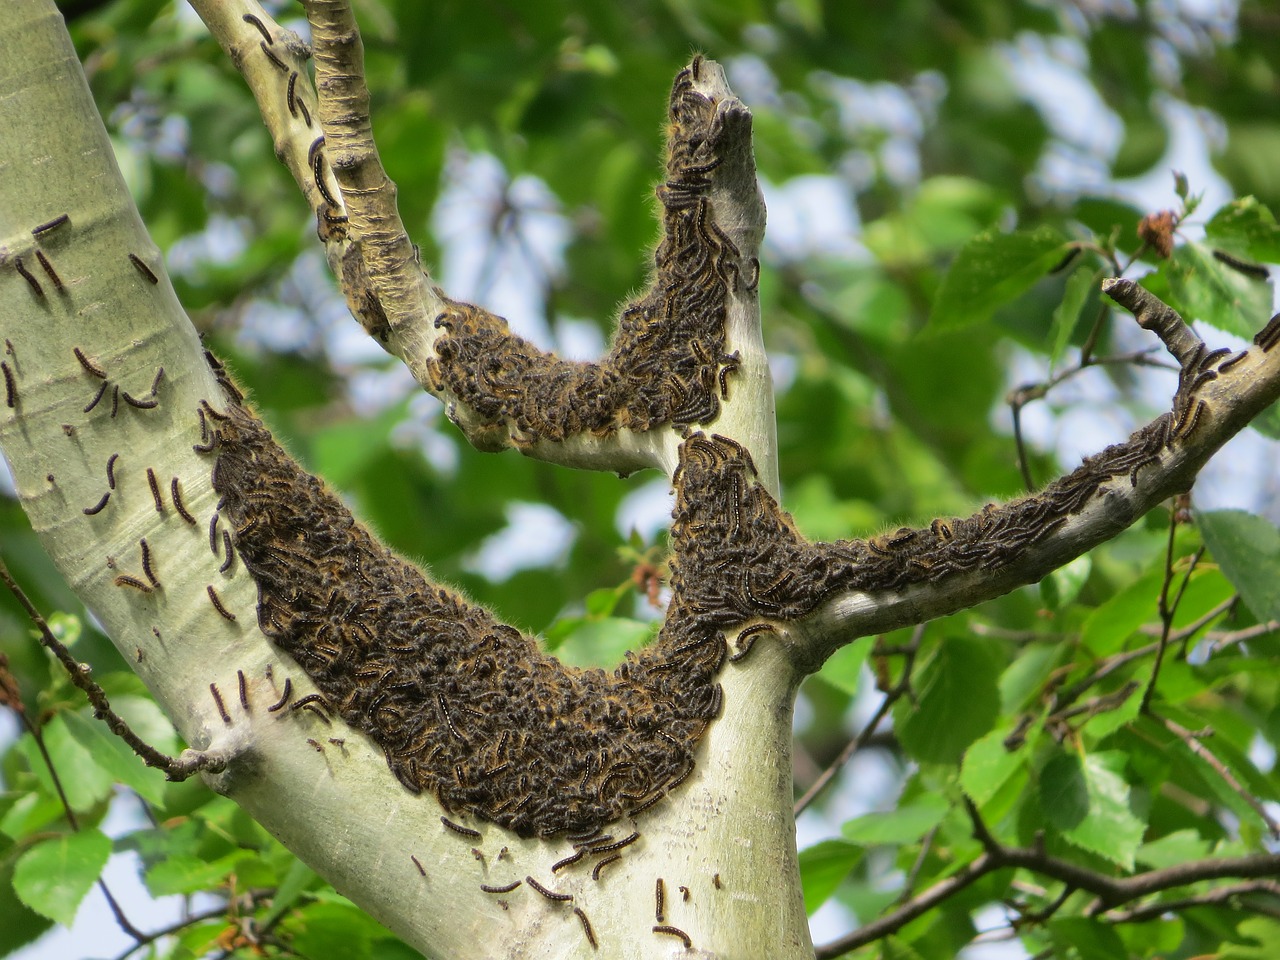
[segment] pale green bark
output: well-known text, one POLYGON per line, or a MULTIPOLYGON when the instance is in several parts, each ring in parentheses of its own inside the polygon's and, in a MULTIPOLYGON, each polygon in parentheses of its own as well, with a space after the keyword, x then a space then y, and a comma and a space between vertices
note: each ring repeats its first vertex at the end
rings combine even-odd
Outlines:
MULTIPOLYGON (((495 827, 485 828, 478 862, 468 841, 442 829, 435 800, 405 792, 367 739, 337 723, 328 729, 308 713, 266 713, 286 675, 305 694, 307 680, 256 629, 254 584, 237 563, 225 575, 209 546, 207 526, 217 498, 210 483, 211 459, 191 449, 201 439, 196 409, 203 398, 218 406, 218 388, 126 190, 64 27, 51 0, 20 0, 0 20, 0 297, 0 335, 13 343, 17 407, 0 409, 0 443, 33 526, 54 562, 193 747, 227 753, 230 766, 210 780, 333 884, 425 954, 436 957, 666 957, 683 951, 678 941, 654 934, 654 880, 663 876, 668 890, 667 920, 692 936, 697 956, 755 955, 764 943, 777 958, 812 956, 799 888, 791 811, 790 716, 797 678, 775 645, 724 671, 725 710, 699 747, 696 771, 677 793, 641 817, 642 839, 596 883, 586 872, 551 875, 549 866, 568 852, 568 844, 518 840, 495 827), (593 954, 572 911, 522 886, 501 906, 478 887, 528 875, 574 896, 593 923, 601 948, 593 954), (156 409, 111 408, 114 386, 145 398, 158 366, 165 367, 156 409), (143 579, 140 540, 146 539, 161 588, 146 594, 114 581, 120 573, 143 579), (75 359, 76 346, 111 378, 106 395, 91 413, 83 411, 102 383, 75 359), (114 452, 117 486, 101 513, 84 515, 107 490, 106 463, 114 452), (170 480, 176 476, 196 526, 181 520, 171 503, 170 480), (66 287, 58 294, 36 264, 36 247, 44 251, 66 287), (64 212, 71 221, 36 240, 30 230, 64 212), (245 673, 253 713, 246 715, 237 698, 237 669, 245 673), (38 298, 13 265, 19 256, 43 285, 38 298), (224 620, 207 597, 212 584, 237 621, 224 620), (161 278, 154 286, 129 262, 133 251, 161 278), (146 476, 155 471, 165 506, 158 514, 146 476), (210 692, 216 682, 233 722, 224 724, 210 692), (428 878, 419 876, 410 855, 427 867, 428 878), (687 904, 676 891, 681 884, 692 891, 687 904)), ((771 397, 751 427, 772 436, 771 397)), ((763 352, 753 360, 752 390, 766 385, 763 352)))

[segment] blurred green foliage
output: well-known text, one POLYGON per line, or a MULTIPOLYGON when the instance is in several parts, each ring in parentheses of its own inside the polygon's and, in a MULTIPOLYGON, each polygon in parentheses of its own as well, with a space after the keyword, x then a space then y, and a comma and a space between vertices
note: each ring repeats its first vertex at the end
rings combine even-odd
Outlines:
MULTIPOLYGON (((568 231, 562 260, 528 291, 532 315, 593 323, 606 339, 617 302, 645 282, 667 86, 694 49, 721 61, 755 114, 757 162, 771 186, 830 173, 858 230, 852 255, 804 242, 769 247, 760 290, 768 343, 778 357, 781 470, 788 503, 807 535, 833 539, 961 513, 1024 490, 1013 438, 991 426, 1004 408, 1011 356, 1068 366, 1092 332, 1094 353, 1107 354, 1124 319, 1106 313, 1096 282, 1134 254, 1149 286, 1195 318, 1246 338, 1267 320, 1272 287, 1213 257, 1215 248, 1257 263, 1280 261, 1280 113, 1280 12, 1263 0, 1224 5, 1047 3, 1028 0, 683 0, 498 2, 359 0, 377 136, 410 232, 431 264, 444 253, 431 218, 464 156, 487 153, 500 163, 507 188, 524 176, 544 182, 568 231), (1208 215, 1206 236, 1178 236, 1175 257, 1163 261, 1136 238, 1140 211, 1118 193, 1114 181, 1158 171, 1171 141, 1170 104, 1190 106, 1208 131, 1214 166, 1240 201, 1208 215), (1072 143, 1061 134, 1061 111, 1109 111, 1115 142, 1072 143), (1023 81, 1031 67, 1068 71, 1085 94, 1033 97, 1023 81), (1078 159, 1074 179, 1052 162, 1066 153, 1078 159)), ((314 228, 233 68, 188 10, 160 0, 63 2, 78 50, 147 224, 169 256, 182 301, 296 455, 335 484, 390 544, 548 640, 572 662, 608 662, 651 633, 649 585, 660 568, 661 544, 617 527, 622 500, 651 480, 568 472, 517 457, 472 452, 392 372, 393 362, 353 347, 328 296, 291 281, 315 254, 314 228), (505 528, 511 503, 545 503, 565 516, 574 534, 565 555, 492 582, 472 562, 479 544, 505 528)), ((1082 563, 1028 589, 880 644, 913 649, 908 660, 853 643, 804 688, 796 773, 802 788, 845 747, 851 714, 908 666, 912 686, 874 750, 898 776, 878 811, 842 808, 851 790, 832 791, 807 817, 829 838, 801 852, 806 904, 842 903, 848 922, 867 921, 901 896, 906 875, 921 890, 979 855, 961 799, 967 795, 1002 842, 1032 844, 1107 874, 1256 850, 1268 826, 1245 796, 1280 802, 1272 761, 1280 734, 1276 636, 1213 646, 1194 634, 1170 650, 1148 715, 1131 695, 1112 708, 1052 718, 1055 695, 1151 642, 1166 565, 1167 513, 1159 511, 1082 563), (1212 731, 1211 761, 1173 727, 1212 731)), ((398 957, 409 952, 321 883, 241 812, 193 784, 157 784, 116 751, 95 749, 79 699, 37 645, 11 597, 0 595, 0 643, 59 772, 71 779, 83 834, 73 839, 29 733, 8 748, 0 765, 0 956, 70 916, 103 861, 101 822, 118 781, 144 796, 156 822, 113 842, 140 855, 152 894, 218 891, 272 934, 286 957, 398 957)), ((1016 928, 1029 954, 1075 957, 1273 956, 1280 926, 1226 901, 1130 926, 1091 919, 1078 892, 1049 921, 1016 928)), ((1170 556, 1174 589, 1187 578, 1172 630, 1218 611, 1212 630, 1242 630, 1273 615, 1280 564, 1274 524, 1258 516, 1226 514, 1179 526, 1170 556)), ((859 956, 951 958, 977 934, 972 911, 1001 900, 1030 915, 1056 900, 1062 885, 1033 881, 1011 890, 1009 871, 992 874, 859 956)), ((15 501, 0 499, 0 537, 7 559, 44 610, 81 611, 37 546, 15 501)), ((462 198, 490 250, 521 240, 534 210, 509 188, 496 197, 462 198)), ((146 694, 106 640, 88 624, 75 650, 146 725, 146 694)), ((159 955, 182 958, 249 948, 218 914, 190 926, 159 955)), ((1114 695, 1151 677, 1152 656, 1134 654, 1089 688, 1084 698, 1114 695)), ((1135 423, 1150 416, 1126 368, 1089 372, 1135 423)), ((1027 467, 1039 482, 1073 466, 1032 448, 1027 467)), ((267 4, 284 23, 302 29, 296 4, 267 4)), ((173 734, 154 716, 148 728, 160 743, 173 734)), ((1171 180, 1166 207, 1184 209, 1171 180)))

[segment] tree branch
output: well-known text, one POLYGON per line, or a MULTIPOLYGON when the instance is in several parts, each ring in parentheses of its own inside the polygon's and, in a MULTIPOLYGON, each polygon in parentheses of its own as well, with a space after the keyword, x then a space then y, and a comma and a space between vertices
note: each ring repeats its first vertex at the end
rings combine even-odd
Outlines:
POLYGON ((44 618, 13 578, 4 562, 0 559, 0 579, 15 597, 39 632, 42 644, 59 660, 74 685, 86 694, 96 718, 102 720, 112 732, 126 743, 146 765, 163 771, 169 780, 182 781, 202 771, 216 773, 226 768, 227 756, 223 751, 186 751, 181 758, 171 757, 158 750, 137 735, 122 717, 113 711, 102 687, 91 678, 89 666, 77 660, 52 632, 44 618))
POLYGON ((475 306, 450 300, 428 279, 399 218, 394 185, 381 165, 372 133, 360 35, 348 0, 307 0, 315 54, 320 139, 294 107, 311 99, 309 83, 292 58, 280 69, 276 38, 289 36, 251 0, 224 3, 196 0, 195 7, 248 81, 280 154, 315 211, 330 262, 352 313, 384 347, 403 360, 421 385, 445 402, 448 415, 479 450, 515 448, 528 455, 562 464, 624 473, 647 467, 674 470, 679 436, 666 427, 707 426, 753 450, 765 487, 777 493, 776 443, 771 384, 760 329, 757 289, 764 210, 755 178, 749 110, 733 95, 718 64, 697 58, 680 74, 672 92, 666 178, 657 192, 664 211, 653 280, 645 294, 623 306, 610 352, 597 363, 569 363, 543 352, 510 332, 505 321, 475 306))
POLYGON ((1036 581, 1062 564, 1114 536, 1164 499, 1189 487, 1200 468, 1221 446, 1280 395, 1280 351, 1274 351, 1270 323, 1244 355, 1231 358, 1230 371, 1218 372, 1228 351, 1209 351, 1172 310, 1130 281, 1114 281, 1105 288, 1141 316, 1145 324, 1166 339, 1170 352, 1184 361, 1172 410, 1120 443, 1086 459, 1080 468, 1034 495, 962 519, 936 520, 928 530, 904 529, 882 538, 818 545, 807 553, 810 569, 822 573, 806 585, 814 593, 825 591, 808 615, 788 626, 796 649, 814 669, 840 645, 856 638, 946 615, 1036 581))
POLYGON ((1097 900, 1091 910, 1095 914, 1152 894, 1202 881, 1227 878, 1262 878, 1280 876, 1280 854, 1256 854, 1242 857, 1198 860, 1120 878, 1110 877, 1051 855, 1039 848, 1005 847, 992 835, 971 803, 966 801, 974 827, 974 834, 984 848, 982 853, 948 877, 882 916, 845 936, 817 948, 816 960, 829 960, 871 943, 900 929, 912 920, 945 901, 987 874, 1006 868, 1022 868, 1064 883, 1069 887, 1097 894, 1097 900))

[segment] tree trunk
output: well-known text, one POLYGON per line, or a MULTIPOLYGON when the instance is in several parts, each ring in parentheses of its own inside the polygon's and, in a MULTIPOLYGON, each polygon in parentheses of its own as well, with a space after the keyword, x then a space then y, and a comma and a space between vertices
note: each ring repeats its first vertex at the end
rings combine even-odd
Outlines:
MULTIPOLYGON (((50 0, 21 0, 0 25, 0 167, 5 243, 1 302, 17 401, 0 416, 0 440, 20 498, 45 549, 194 749, 226 757, 225 771, 205 776, 341 891, 426 955, 444 958, 594 955, 575 907, 586 916, 603 956, 669 956, 681 944, 675 933, 655 933, 655 886, 664 881, 666 924, 684 930, 701 956, 741 956, 769 942, 776 957, 812 956, 797 878, 790 766, 791 707, 798 678, 777 649, 762 648, 723 678, 724 714, 698 745, 694 770, 677 794, 635 818, 641 837, 593 881, 589 867, 550 872, 572 849, 565 840, 525 838, 491 824, 478 824, 481 838, 461 837, 441 825, 445 812, 430 793, 411 794, 393 777, 375 745, 335 717, 330 727, 308 710, 268 712, 289 680, 296 698, 315 692, 314 684, 256 626, 257 587, 240 561, 226 568, 225 517, 209 532, 219 498, 210 480, 215 457, 196 451, 226 400, 128 194, 60 16, 50 0), (548 900, 525 883, 512 893, 495 895, 480 889, 528 876, 573 901, 548 900), (32 230, 66 214, 68 221, 34 236, 32 230), (243 674, 246 709, 240 703, 238 672, 243 674)), ((610 830, 620 838, 634 829, 629 820, 610 830)))

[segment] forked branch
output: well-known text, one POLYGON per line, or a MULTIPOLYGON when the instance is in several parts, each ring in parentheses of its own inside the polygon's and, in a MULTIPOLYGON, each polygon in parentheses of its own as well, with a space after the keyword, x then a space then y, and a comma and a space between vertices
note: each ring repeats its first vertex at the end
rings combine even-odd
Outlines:
POLYGON ((403 360, 423 387, 445 401, 449 415, 478 448, 497 451, 512 445, 529 455, 569 465, 622 472, 654 466, 673 471, 680 430, 705 425, 746 445, 757 455, 767 487, 777 492, 771 388, 761 338, 756 290, 764 212, 755 178, 748 109, 732 94, 718 65, 698 57, 678 76, 670 98, 666 172, 657 192, 662 208, 662 231, 649 290, 623 306, 609 353, 596 363, 567 362, 540 350, 510 331, 505 321, 476 306, 450 300, 428 279, 397 212, 395 186, 383 168, 373 138, 360 35, 347 0, 306 0, 315 54, 318 135, 305 148, 294 104, 311 102, 312 90, 290 62, 277 69, 274 38, 286 33, 249 0, 226 5, 196 0, 196 8, 247 78, 283 158, 317 214, 321 239, 352 313, 385 348, 403 360))

